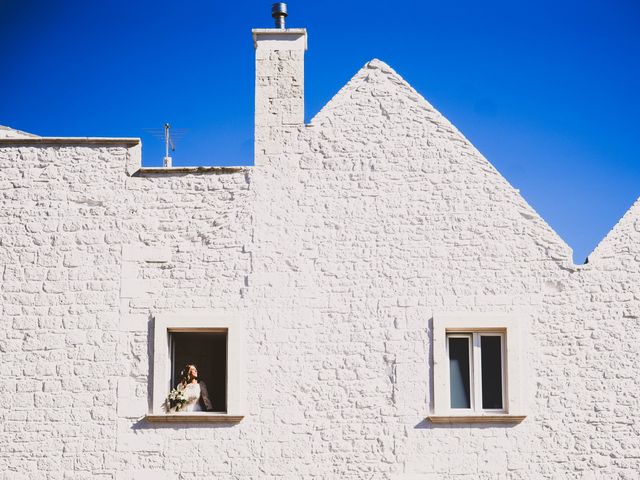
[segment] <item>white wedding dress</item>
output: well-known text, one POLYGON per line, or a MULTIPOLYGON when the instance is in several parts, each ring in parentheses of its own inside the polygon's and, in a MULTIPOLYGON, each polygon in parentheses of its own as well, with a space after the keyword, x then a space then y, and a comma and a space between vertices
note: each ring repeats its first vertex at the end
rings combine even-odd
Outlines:
POLYGON ((197 412, 202 410, 199 400, 201 393, 201 388, 199 383, 190 383, 185 386, 182 384, 177 385, 178 390, 182 391, 187 400, 187 403, 185 403, 181 410, 183 412, 197 412))

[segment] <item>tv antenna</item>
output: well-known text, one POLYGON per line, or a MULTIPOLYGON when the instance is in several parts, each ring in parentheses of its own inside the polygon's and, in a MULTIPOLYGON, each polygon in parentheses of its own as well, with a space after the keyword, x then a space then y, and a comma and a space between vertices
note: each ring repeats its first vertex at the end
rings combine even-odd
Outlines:
POLYGON ((172 167, 172 158, 169 154, 169 147, 171 147, 171 152, 175 151, 175 146, 171 137, 170 128, 171 128, 169 124, 165 122, 164 126, 165 148, 165 156, 163 160, 163 167, 172 167))
POLYGON ((175 152, 175 145, 174 140, 180 139, 185 133, 187 129, 174 129, 169 123, 165 123, 162 129, 143 129, 155 137, 164 141, 165 147, 165 155, 163 159, 163 167, 172 168, 172 159, 170 152, 175 152))

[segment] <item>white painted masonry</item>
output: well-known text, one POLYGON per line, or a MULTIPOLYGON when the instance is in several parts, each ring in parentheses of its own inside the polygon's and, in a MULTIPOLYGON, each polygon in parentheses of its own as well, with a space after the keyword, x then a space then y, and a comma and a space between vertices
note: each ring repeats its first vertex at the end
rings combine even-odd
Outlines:
POLYGON ((256 30, 256 122, 255 167, 141 168, 141 148, 138 139, 45 138, 5 129, 0 132, 0 264, 2 269, 0 347, 0 471, 2 480, 49 479, 431 479, 640 478, 640 312, 640 207, 634 206, 595 251, 587 265, 573 266, 570 249, 491 165, 441 114, 384 63, 373 59, 305 126, 303 77, 306 31, 256 30), (521 339, 518 414, 527 417, 519 423, 430 423, 440 383, 432 365, 441 357, 434 349, 434 318, 465 318, 474 323, 483 317, 516 321, 521 339), (245 361, 240 380, 243 420, 224 423, 149 422, 155 396, 154 335, 182 317, 243 330, 239 356, 245 361))

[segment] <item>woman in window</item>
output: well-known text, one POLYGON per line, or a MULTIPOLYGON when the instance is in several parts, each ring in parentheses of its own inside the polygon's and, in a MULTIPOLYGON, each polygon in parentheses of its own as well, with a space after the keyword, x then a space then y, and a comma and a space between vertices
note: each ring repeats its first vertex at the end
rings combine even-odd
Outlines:
POLYGON ((187 401, 180 410, 186 412, 210 411, 214 409, 210 400, 206 386, 204 382, 198 380, 198 371, 196 366, 192 364, 187 364, 181 372, 181 381, 177 388, 186 397, 187 401))

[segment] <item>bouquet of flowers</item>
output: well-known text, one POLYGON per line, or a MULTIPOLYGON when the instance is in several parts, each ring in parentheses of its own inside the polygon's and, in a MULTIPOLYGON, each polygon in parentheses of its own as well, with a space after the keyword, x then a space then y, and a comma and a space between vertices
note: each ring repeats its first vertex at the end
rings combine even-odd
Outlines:
POLYGON ((184 395, 182 391, 174 388, 169 393, 165 401, 166 410, 169 412, 179 412, 182 408, 187 402, 187 399, 184 395))

